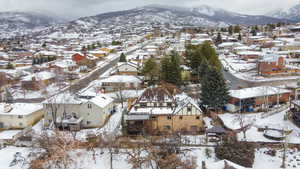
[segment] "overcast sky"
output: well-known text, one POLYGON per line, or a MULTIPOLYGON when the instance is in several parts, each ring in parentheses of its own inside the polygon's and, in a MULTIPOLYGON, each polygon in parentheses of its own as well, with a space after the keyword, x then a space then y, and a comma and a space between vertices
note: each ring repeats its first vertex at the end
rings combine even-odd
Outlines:
POLYGON ((99 14, 105 12, 112 11, 129 9, 146 5, 153 4, 163 4, 189 7, 194 6, 198 6, 204 4, 209 5, 215 7, 226 9, 231 11, 238 12, 246 14, 263 14, 270 11, 280 8, 287 8, 299 3, 300 3, 300 0, 0 0, 0 11, 32 11, 43 12, 47 11, 48 14, 55 14, 59 16, 63 16, 69 18, 74 18, 99 14))

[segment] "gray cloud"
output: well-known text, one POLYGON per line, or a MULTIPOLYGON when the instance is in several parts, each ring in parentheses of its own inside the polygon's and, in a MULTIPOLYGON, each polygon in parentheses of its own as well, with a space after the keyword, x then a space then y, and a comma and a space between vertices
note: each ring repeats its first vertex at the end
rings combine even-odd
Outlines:
POLYGON ((300 0, 234 0, 0 0, 0 11, 30 11, 45 12, 49 14, 69 18, 75 18, 85 16, 94 15, 105 12, 119 10, 124 10, 146 5, 153 4, 158 4, 182 6, 187 6, 187 7, 203 5, 204 4, 232 11, 237 12, 248 14, 263 14, 272 10, 280 8, 285 8, 290 7, 300 2, 300 0))

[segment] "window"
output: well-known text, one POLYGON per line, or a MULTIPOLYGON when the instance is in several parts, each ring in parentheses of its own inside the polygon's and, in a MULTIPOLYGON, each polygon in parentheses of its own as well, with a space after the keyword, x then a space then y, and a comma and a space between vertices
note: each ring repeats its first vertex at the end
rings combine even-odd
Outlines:
POLYGON ((148 105, 145 103, 141 103, 140 106, 142 107, 146 107, 148 105))
POLYGON ((22 115, 18 115, 19 120, 20 119, 24 117, 22 115))
POLYGON ((172 103, 167 103, 167 107, 171 107, 172 105, 172 103))
POLYGON ((194 126, 189 127, 191 128, 191 131, 197 131, 198 129, 198 127, 193 125, 194 126))
POLYGON ((182 120, 183 118, 183 116, 179 116, 179 119, 182 120))
POLYGON ((87 121, 87 125, 88 125, 92 122, 89 121, 87 121))
POLYGON ((92 105, 90 104, 88 104, 88 108, 91 109, 92 107, 92 105))
POLYGON ((153 119, 156 119, 156 117, 154 116, 150 117, 153 119))
POLYGON ((20 126, 23 126, 23 123, 19 123, 20 126))
POLYGON ((170 130, 172 128, 168 125, 165 125, 164 128, 164 130, 170 130))
POLYGON ((200 117, 201 116, 196 116, 196 120, 197 118, 199 121, 200 117))
POLYGON ((192 111, 192 108, 191 107, 187 107, 187 111, 190 112, 192 111))
POLYGON ((171 116, 167 116, 167 119, 170 120, 173 118, 171 116))

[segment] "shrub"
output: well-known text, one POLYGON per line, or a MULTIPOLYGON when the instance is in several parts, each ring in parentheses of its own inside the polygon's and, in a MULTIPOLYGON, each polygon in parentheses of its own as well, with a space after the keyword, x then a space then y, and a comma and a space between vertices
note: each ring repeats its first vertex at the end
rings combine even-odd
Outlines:
POLYGON ((255 154, 255 147, 251 144, 243 142, 234 142, 232 143, 224 143, 224 144, 217 147, 216 148, 216 154, 217 158, 222 159, 226 159, 243 166, 246 167, 252 168, 254 162, 255 154))

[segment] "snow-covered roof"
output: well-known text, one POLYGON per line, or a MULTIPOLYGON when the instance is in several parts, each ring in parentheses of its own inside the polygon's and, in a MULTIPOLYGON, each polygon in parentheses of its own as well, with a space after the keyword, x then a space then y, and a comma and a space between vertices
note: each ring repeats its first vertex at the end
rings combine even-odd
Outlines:
POLYGON ((289 93, 292 91, 288 90, 279 88, 270 86, 261 86, 257 87, 247 88, 236 90, 230 90, 230 96, 234 98, 242 99, 253 98, 265 96, 275 95, 280 94, 289 93))
POLYGON ((44 71, 43 72, 39 72, 34 74, 31 74, 22 78, 22 81, 31 81, 34 76, 37 80, 45 80, 50 79, 55 77, 55 74, 50 72, 44 71))
POLYGON ((236 53, 239 55, 258 55, 259 56, 263 54, 262 52, 256 51, 240 51, 236 53))
POLYGON ((44 107, 40 104, 32 103, 16 103, 10 104, 0 103, 0 115, 29 115, 33 113, 42 109, 44 107))
POLYGON ((98 106, 102 108, 104 108, 108 105, 112 103, 114 100, 111 98, 103 94, 102 94, 100 95, 99 95, 91 99, 90 102, 91 102, 98 106))
POLYGON ((276 54, 268 54, 264 55, 262 59, 261 60, 261 61, 270 62, 277 62, 278 60, 281 56, 276 54))
POLYGON ((100 82, 105 83, 142 83, 142 80, 136 76, 128 75, 112 75, 114 76, 110 76, 104 79, 100 80, 100 82))

